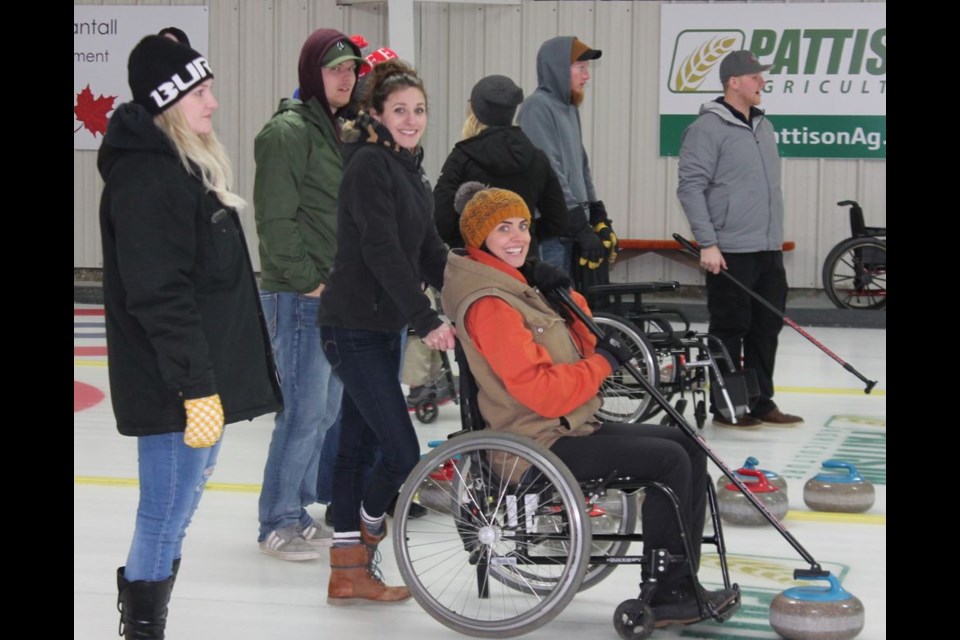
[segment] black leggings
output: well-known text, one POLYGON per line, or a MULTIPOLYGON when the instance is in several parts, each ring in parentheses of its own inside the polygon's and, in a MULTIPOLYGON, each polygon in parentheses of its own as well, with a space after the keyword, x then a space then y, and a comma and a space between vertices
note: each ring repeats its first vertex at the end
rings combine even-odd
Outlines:
MULTIPOLYGON (((677 495, 680 509, 694 553, 694 567, 698 567, 705 520, 707 484, 706 453, 678 428, 658 425, 607 423, 591 436, 562 438, 550 448, 569 468, 577 479, 586 480, 606 477, 614 469, 618 476, 631 476, 639 482, 659 482, 671 488, 677 495)), ((650 490, 643 501, 641 515, 645 549, 666 548, 674 555, 684 552, 672 504, 662 491, 650 490)), ((687 575, 686 570, 671 571, 674 580, 687 575)))

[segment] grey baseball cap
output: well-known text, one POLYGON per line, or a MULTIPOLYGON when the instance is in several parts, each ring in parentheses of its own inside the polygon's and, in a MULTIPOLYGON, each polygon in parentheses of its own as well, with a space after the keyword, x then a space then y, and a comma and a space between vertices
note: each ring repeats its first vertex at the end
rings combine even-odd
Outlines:
POLYGON ((721 62, 719 72, 721 82, 726 82, 727 78, 756 73, 764 72, 770 69, 773 65, 761 65, 755 55, 750 50, 739 50, 729 53, 721 62))

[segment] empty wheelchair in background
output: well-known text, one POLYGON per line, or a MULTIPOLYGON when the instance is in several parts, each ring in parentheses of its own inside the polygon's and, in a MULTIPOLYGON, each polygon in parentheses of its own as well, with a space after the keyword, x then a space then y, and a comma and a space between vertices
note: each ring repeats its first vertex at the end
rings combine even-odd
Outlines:
MULTIPOLYGON (((757 391, 754 375, 739 372, 722 342, 710 334, 692 330, 687 316, 678 308, 643 302, 644 293, 675 291, 680 286, 677 281, 655 282, 590 285, 583 293, 594 312, 594 320, 602 329, 615 331, 634 352, 639 370, 682 415, 692 400, 696 427, 703 428, 707 415, 707 392, 715 394, 715 404, 726 417, 743 415, 757 391)), ((604 401, 598 415, 601 420, 623 422, 646 421, 664 410, 625 367, 620 367, 606 380, 601 390, 604 401)), ((660 423, 669 424, 672 420, 667 414, 660 423)))
POLYGON ((837 203, 840 207, 849 206, 851 236, 833 247, 824 262, 822 273, 824 291, 833 304, 840 308, 855 309, 884 309, 886 304, 886 227, 866 227, 862 209, 856 201, 846 200, 837 203))
MULTIPOLYGON (((427 613, 450 629, 476 637, 514 637, 543 626, 561 612, 578 592, 596 585, 620 565, 646 565, 653 579, 641 584, 641 596, 624 601, 615 609, 614 626, 625 640, 641 640, 652 634, 656 621, 649 602, 656 590, 656 577, 682 563, 692 565, 693 552, 688 535, 683 536, 686 553, 674 556, 663 550, 649 550, 642 556, 627 556, 630 544, 644 538, 637 530, 638 491, 663 491, 676 500, 668 486, 613 476, 579 482, 556 455, 526 437, 486 430, 476 404, 476 385, 458 347, 462 429, 425 456, 407 478, 399 497, 395 520, 394 547, 401 575, 414 597, 427 613), (406 516, 414 499, 430 511, 414 521, 406 516)), ((714 483, 706 483, 714 533, 703 541, 716 545, 726 588, 739 589, 729 581, 714 483)), ((738 609, 739 597, 723 611, 717 611, 697 593, 702 617, 725 621, 738 609)), ((675 506, 675 515, 684 529, 679 507, 675 506)))

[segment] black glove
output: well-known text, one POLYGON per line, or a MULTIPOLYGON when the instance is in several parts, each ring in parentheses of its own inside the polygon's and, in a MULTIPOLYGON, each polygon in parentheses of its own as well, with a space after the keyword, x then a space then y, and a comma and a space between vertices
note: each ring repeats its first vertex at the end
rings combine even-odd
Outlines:
POLYGON ((631 350, 620 335, 613 330, 609 330, 604 334, 603 338, 599 339, 596 345, 595 351, 604 357, 608 362, 613 370, 617 369, 623 364, 632 360, 634 356, 631 350))
POLYGON ((575 238, 580 250, 579 266, 585 266, 590 270, 598 268, 603 261, 606 252, 600 239, 588 224, 584 224, 576 235, 575 238))
POLYGON ((597 235, 607 252, 608 265, 612 266, 616 260, 619 252, 618 237, 614 232, 611 226, 612 222, 609 220, 605 220, 595 225, 593 229, 597 235))
POLYGON ((609 217, 607 214, 603 201, 598 200, 589 203, 589 220, 591 227, 596 227, 599 223, 604 222, 610 223, 609 217))
POLYGON ((569 274, 564 270, 550 263, 540 260, 526 262, 521 270, 526 278, 529 284, 537 288, 544 293, 551 293, 559 289, 570 289, 572 286, 572 280, 569 274))

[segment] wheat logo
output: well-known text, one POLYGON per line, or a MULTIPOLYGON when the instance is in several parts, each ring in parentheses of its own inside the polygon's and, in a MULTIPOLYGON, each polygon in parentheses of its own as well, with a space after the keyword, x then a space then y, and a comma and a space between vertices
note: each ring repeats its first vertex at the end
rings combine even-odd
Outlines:
POLYGON ((744 35, 739 31, 713 31, 691 30, 682 32, 678 35, 668 85, 670 91, 676 93, 709 93, 723 91, 718 81, 703 86, 713 69, 726 54, 742 46, 744 35), (678 63, 678 57, 689 51, 683 60, 678 63))

